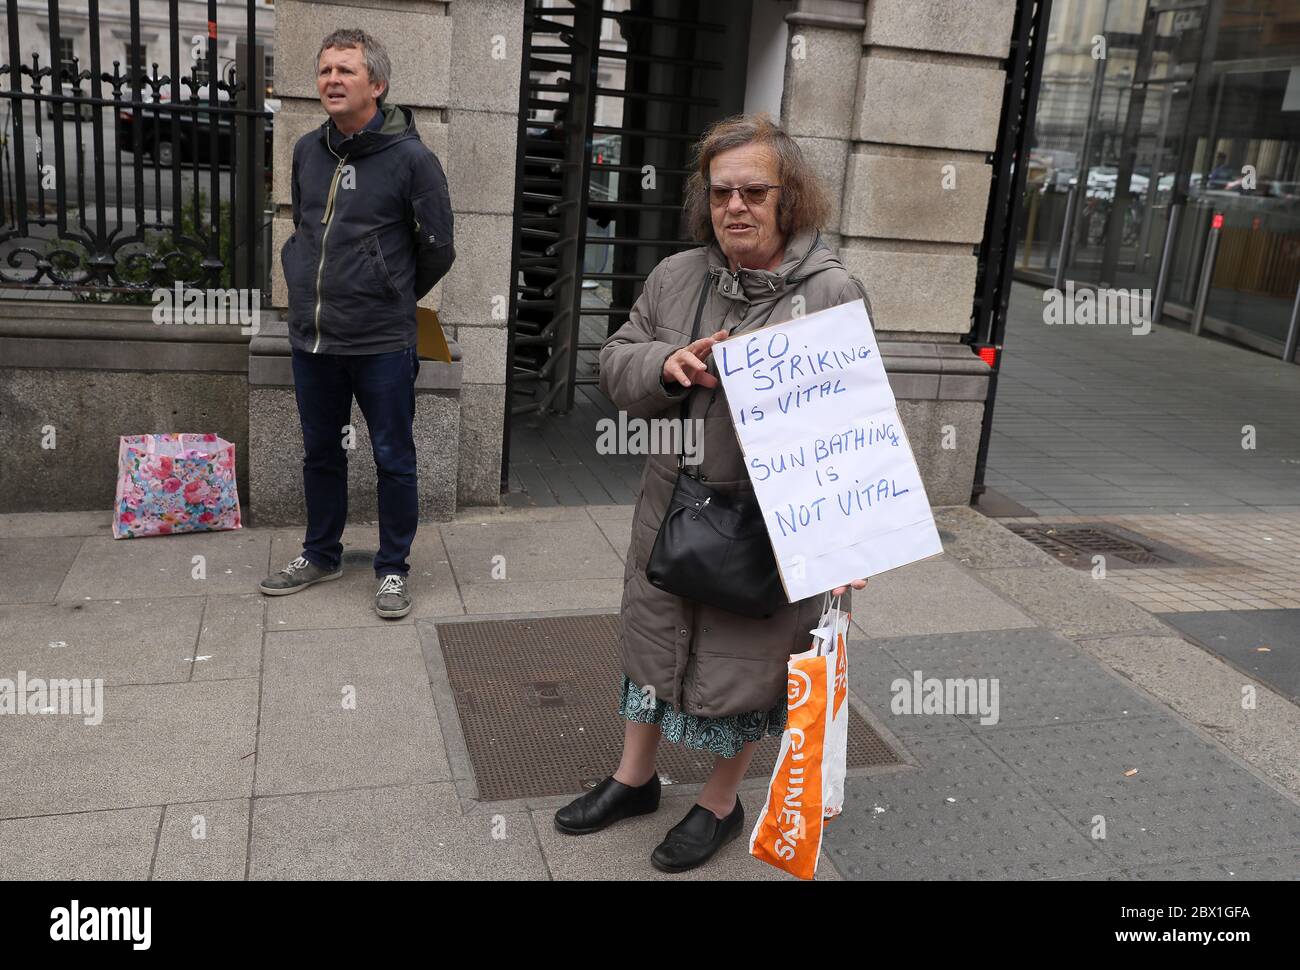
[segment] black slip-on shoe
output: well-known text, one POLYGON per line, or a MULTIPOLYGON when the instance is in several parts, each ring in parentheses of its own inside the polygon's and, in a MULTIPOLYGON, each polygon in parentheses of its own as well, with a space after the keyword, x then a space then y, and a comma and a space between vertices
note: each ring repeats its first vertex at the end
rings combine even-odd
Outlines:
POLYGON ((684 872, 702 865, 714 856, 722 846, 739 836, 744 822, 743 808, 738 797, 734 809, 726 818, 719 820, 712 811, 697 804, 693 805, 684 819, 672 828, 651 856, 651 863, 660 871, 672 873, 684 872))
POLYGON ((653 813, 659 806, 661 786, 657 773, 642 786, 632 787, 619 782, 611 775, 594 788, 557 811, 553 820, 556 830, 564 834, 581 835, 594 833, 626 818, 653 813))

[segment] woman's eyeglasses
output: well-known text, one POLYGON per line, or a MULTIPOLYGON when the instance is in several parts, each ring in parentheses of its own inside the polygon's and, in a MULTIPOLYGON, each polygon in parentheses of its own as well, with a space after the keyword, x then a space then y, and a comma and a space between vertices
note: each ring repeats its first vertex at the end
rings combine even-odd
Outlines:
POLYGON ((710 186, 709 191, 710 204, 714 207, 721 207, 729 204, 733 192, 739 192, 744 203, 748 206, 759 206, 764 203, 770 189, 780 189, 781 185, 772 185, 760 183, 751 183, 746 185, 733 187, 721 186, 710 186))

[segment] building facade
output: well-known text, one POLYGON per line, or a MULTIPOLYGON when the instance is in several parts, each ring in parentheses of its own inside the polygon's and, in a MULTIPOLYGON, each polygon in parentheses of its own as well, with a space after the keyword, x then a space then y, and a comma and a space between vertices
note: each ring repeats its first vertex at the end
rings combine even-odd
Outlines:
MULTIPOLYGON (((736 0, 705 5, 681 0, 604 0, 596 85, 604 91, 591 106, 592 170, 602 192, 583 227, 581 307, 591 329, 578 332, 573 353, 588 361, 647 271, 680 235, 673 221, 681 183, 661 182, 656 196, 622 201, 640 180, 619 169, 619 157, 669 143, 685 149, 711 117, 746 110, 768 110, 797 139, 831 191, 835 209, 825 237, 870 291, 878 340, 932 503, 965 504, 970 495, 990 368, 967 345, 1006 77, 1016 0, 736 0), (595 253, 601 236, 633 227, 653 245, 627 247, 615 262, 595 253), (650 97, 690 109, 676 115, 641 105, 650 97), (703 60, 715 67, 690 73, 703 60)), ((518 376, 527 368, 514 338, 521 333, 519 248, 529 146, 548 118, 527 88, 563 77, 563 72, 521 71, 525 51, 565 43, 575 5, 555 0, 537 14, 559 24, 527 34, 524 0, 279 0, 271 10, 275 116, 270 202, 273 240, 268 302, 284 307, 278 252, 291 231, 290 158, 293 142, 324 120, 314 83, 316 49, 328 30, 358 24, 382 39, 393 57, 391 100, 413 107, 421 135, 444 162, 455 212, 458 262, 428 299, 459 351, 451 364, 425 363, 418 388, 423 513, 442 518, 462 507, 499 504, 506 470, 509 416, 520 404, 518 376)), ((94 412, 67 419, 97 431, 80 437, 80 468, 92 468, 71 487, 66 456, 36 455, 11 468, 14 479, 64 481, 40 501, 68 508, 103 508, 111 491, 117 434, 200 426, 236 441, 253 524, 301 522, 300 473, 287 340, 273 315, 252 340, 227 332, 203 334, 153 327, 121 307, 103 311, 113 325, 96 329, 80 308, 42 310, 0 300, 0 393, 27 422, 38 422, 50 396, 95 372, 94 412), (80 377, 59 368, 75 338, 80 377), (125 358, 123 340, 152 352, 125 358), (166 413, 171 395, 195 402, 166 413), (136 404, 142 396, 158 403, 142 411, 136 404)), ((374 512, 365 502, 373 476, 361 421, 352 464, 359 519, 374 512)), ((226 3, 234 24, 248 7, 226 3)))
MULTIPOLYGON (((184 72, 192 68, 200 85, 210 77, 208 7, 206 0, 179 0, 177 30, 172 30, 167 0, 142 0, 134 5, 127 0, 101 0, 94 32, 98 40, 102 70, 111 74, 115 60, 123 75, 139 69, 147 76, 170 73, 171 41, 174 32, 184 72), (132 9, 137 15, 139 42, 132 45, 132 9)), ((50 65, 56 56, 60 66, 70 71, 75 63, 79 70, 90 70, 92 45, 89 6, 84 0, 58 3, 58 51, 51 47, 49 4, 38 0, 6 0, 16 10, 22 54, 28 64, 31 52, 39 53, 43 65, 50 65)), ((216 70, 218 74, 234 63, 237 39, 247 33, 248 4, 243 0, 216 0, 217 48, 216 70)), ((274 75, 273 42, 275 21, 273 0, 255 0, 256 37, 267 46, 266 74, 269 81, 274 75)), ((8 54, 9 34, 8 18, 0 19, 0 49, 8 54)))
POLYGON ((1025 279, 1152 291, 1167 315, 1273 355, 1281 355, 1291 327, 1300 279, 1300 3, 1295 0, 1207 0, 1197 3, 1142 0, 1054 0, 1020 235, 1019 270, 1025 279), (1220 225, 1211 264, 1206 261, 1216 220, 1220 225))
MULTIPOLYGON (((696 92, 747 110, 769 110, 796 137, 832 191, 835 213, 826 235, 846 263, 868 285, 892 382, 933 502, 965 502, 969 497, 988 370, 961 340, 969 331, 977 261, 989 191, 988 155, 996 145, 1014 0, 805 0, 759 3, 709 6, 707 21, 740 26, 711 43, 740 53, 696 92)), ((447 168, 457 223, 458 264, 429 300, 461 347, 456 505, 496 504, 500 499, 510 376, 509 321, 492 309, 513 288, 510 241, 517 209, 516 165, 521 79, 516 45, 524 32, 524 4, 505 0, 367 6, 329 5, 330 21, 322 25, 320 4, 281 0, 277 8, 277 95, 283 103, 276 130, 276 240, 288 237, 288 153, 293 139, 322 118, 310 70, 320 32, 336 24, 365 23, 388 43, 394 60, 393 99, 416 107, 418 126, 447 168)), ((637 46, 637 19, 691 15, 696 4, 608 2, 610 17, 601 28, 601 87, 618 88, 623 76, 603 68, 628 63, 621 24, 637 46)), ((593 109, 598 134, 622 124, 621 98, 598 97, 593 109)), ((564 75, 545 70, 535 72, 545 87, 564 75)), ((533 112, 542 123, 554 123, 555 111, 533 112)), ((601 234, 593 219, 588 240, 601 234)), ((283 300, 278 278, 272 293, 283 300)))

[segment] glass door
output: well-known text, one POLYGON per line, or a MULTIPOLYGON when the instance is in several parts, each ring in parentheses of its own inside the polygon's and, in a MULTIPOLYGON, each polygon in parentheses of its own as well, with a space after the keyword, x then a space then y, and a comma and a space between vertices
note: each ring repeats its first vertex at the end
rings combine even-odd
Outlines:
POLYGON ((1300 274, 1300 66, 1276 70, 1236 70, 1220 75, 1219 86, 1224 107, 1214 133, 1200 143, 1202 168, 1212 151, 1216 164, 1206 181, 1203 198, 1225 216, 1207 306, 1207 316, 1234 329, 1281 342, 1284 338, 1300 274))
POLYGON ((1188 120, 1184 156, 1188 169, 1186 218, 1182 221, 1169 277, 1168 301, 1190 307, 1195 301, 1211 219, 1218 213, 1224 217, 1206 310, 1204 328, 1268 352, 1280 352, 1300 278, 1300 0, 1217 0, 1208 59, 1201 67, 1204 93, 1188 120))
POLYGON ((1105 61, 1098 71, 1100 89, 1094 93, 1083 167, 1076 199, 1068 277, 1103 287, 1155 288, 1190 108, 1194 76, 1204 31, 1204 5, 1153 0, 1144 4, 1113 4, 1107 24, 1105 61))

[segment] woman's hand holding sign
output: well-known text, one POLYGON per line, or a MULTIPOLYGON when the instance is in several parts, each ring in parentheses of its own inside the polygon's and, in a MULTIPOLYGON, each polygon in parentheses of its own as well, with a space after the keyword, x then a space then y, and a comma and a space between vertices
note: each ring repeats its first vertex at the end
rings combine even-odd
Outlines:
MULTIPOLYGON (((707 362, 715 345, 728 337, 727 329, 721 329, 711 335, 695 341, 673 352, 664 362, 661 379, 666 388, 675 383, 687 388, 697 385, 706 388, 713 388, 719 385, 719 379, 708 372, 707 362)), ((836 587, 831 591, 834 596, 843 596, 850 588, 860 590, 866 587, 868 580, 864 578, 853 580, 848 584, 836 587)))
POLYGON ((689 388, 697 383, 700 387, 712 388, 718 386, 718 379, 707 371, 707 361, 714 345, 727 337, 728 333, 724 328, 709 336, 695 341, 676 351, 666 359, 663 368, 662 381, 666 387, 675 382, 689 388))

